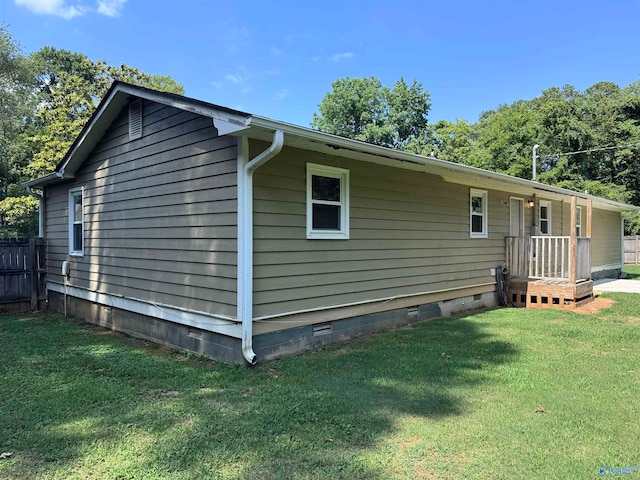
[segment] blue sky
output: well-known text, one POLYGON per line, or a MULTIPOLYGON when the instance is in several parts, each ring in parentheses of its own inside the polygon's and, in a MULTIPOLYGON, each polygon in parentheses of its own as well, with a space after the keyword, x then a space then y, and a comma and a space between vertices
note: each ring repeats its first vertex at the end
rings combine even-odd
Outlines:
POLYGON ((170 75, 184 86, 188 96, 307 127, 319 103, 336 78, 376 76, 389 87, 402 76, 410 83, 415 77, 431 95, 430 121, 462 119, 475 122, 480 113, 506 103, 536 97, 546 88, 571 84, 582 90, 599 81, 612 81, 623 87, 639 79, 640 69, 640 1, 516 1, 334 1, 249 1, 182 0, 178 2, 130 0, 0 0, 0 20, 28 54, 46 45, 67 49, 113 64, 125 63, 149 73, 170 75))

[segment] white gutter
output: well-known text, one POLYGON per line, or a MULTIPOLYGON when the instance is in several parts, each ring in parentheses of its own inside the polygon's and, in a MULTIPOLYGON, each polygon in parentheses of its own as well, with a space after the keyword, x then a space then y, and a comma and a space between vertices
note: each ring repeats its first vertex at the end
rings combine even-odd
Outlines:
POLYGON ((32 190, 31 186, 25 186, 28 193, 38 199, 39 203, 38 216, 38 226, 39 230, 38 235, 42 239, 44 236, 44 197, 36 192, 32 190))
POLYGON ((272 145, 252 160, 248 162, 248 141, 245 136, 240 138, 241 146, 238 156, 240 160, 238 171, 238 281, 238 318, 242 323, 242 353, 247 362, 251 365, 257 364, 257 357, 253 349, 252 341, 253 333, 253 172, 259 167, 277 155, 282 149, 284 142, 284 134, 282 130, 274 130, 272 145))

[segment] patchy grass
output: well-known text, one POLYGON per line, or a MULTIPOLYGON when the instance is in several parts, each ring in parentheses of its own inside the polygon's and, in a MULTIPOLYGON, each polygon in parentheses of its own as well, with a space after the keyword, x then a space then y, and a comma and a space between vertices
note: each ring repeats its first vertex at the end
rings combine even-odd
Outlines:
POLYGON ((589 315, 549 310, 502 309, 434 321, 248 369, 181 354, 53 316, 0 316, 0 478, 9 479, 236 479, 248 477, 270 479, 432 479, 597 478, 600 466, 622 467, 640 465, 638 415, 640 408, 640 296, 615 294, 613 306, 589 315))
POLYGON ((637 265, 625 264, 623 270, 627 275, 627 278, 632 279, 640 279, 640 265, 637 265))

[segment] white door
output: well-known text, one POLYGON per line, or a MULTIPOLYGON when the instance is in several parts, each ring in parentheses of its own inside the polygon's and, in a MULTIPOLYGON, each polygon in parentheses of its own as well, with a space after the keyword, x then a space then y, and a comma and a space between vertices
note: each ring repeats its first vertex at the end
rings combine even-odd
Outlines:
POLYGON ((520 198, 515 198, 511 197, 510 200, 510 236, 524 236, 524 200, 520 198))

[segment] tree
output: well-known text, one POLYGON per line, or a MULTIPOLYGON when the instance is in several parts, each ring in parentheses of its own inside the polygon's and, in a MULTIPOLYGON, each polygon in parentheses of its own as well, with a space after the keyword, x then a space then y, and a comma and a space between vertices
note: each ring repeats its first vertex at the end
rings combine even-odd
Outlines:
POLYGON ((15 203, 7 199, 13 197, 23 197, 26 193, 21 185, 21 173, 31 156, 31 151, 27 140, 32 124, 33 109, 35 108, 36 98, 34 92, 35 82, 28 63, 22 53, 19 45, 12 38, 8 31, 0 25, 0 219, 0 236, 13 236, 25 234, 30 228, 21 222, 22 216, 32 210, 33 202, 25 203, 24 209, 15 209, 15 203), (8 228, 13 222, 16 228, 8 228))
POLYGON ((185 89, 168 76, 147 74, 127 65, 111 66, 100 60, 94 61, 82 54, 46 46, 26 58, 6 30, 0 26, 0 216, 2 220, 1 236, 31 236, 37 233, 37 203, 34 198, 27 196, 21 183, 51 172, 64 156, 79 133, 114 80, 118 80, 183 95, 185 89))
POLYGON ((410 87, 402 78, 391 89, 385 86, 376 77, 364 78, 354 78, 346 77, 332 82, 332 91, 327 93, 319 105, 319 114, 314 112, 311 126, 319 130, 345 137, 394 148, 404 149, 411 141, 420 141, 425 135, 428 112, 431 106, 429 92, 423 91, 422 84, 414 80, 410 87))

